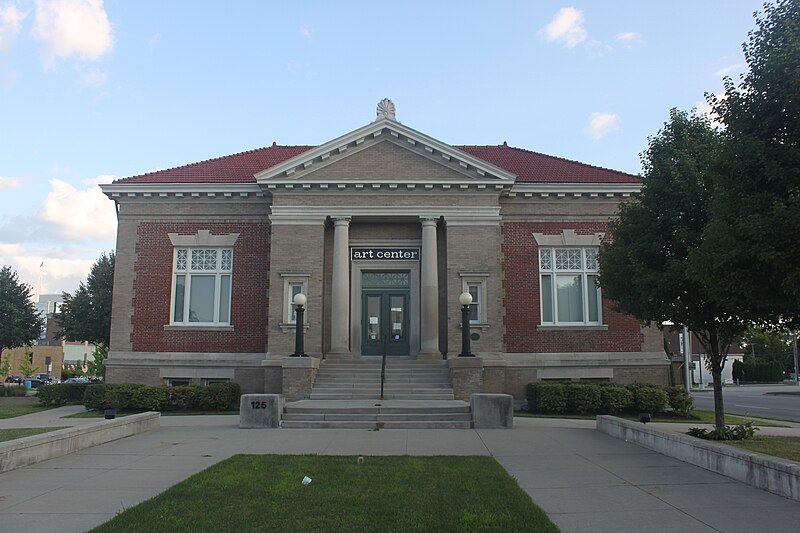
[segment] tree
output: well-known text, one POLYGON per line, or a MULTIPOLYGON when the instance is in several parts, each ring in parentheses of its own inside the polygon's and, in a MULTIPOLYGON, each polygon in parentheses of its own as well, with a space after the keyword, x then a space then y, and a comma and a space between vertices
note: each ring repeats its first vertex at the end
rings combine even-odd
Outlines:
POLYGON ((756 25, 743 47, 748 69, 737 86, 729 77, 725 81, 724 97, 709 96, 709 100, 724 127, 723 134, 726 139, 721 170, 716 176, 715 194, 711 206, 711 218, 697 262, 699 269, 694 275, 704 276, 709 286, 714 286, 715 296, 729 309, 760 324, 785 327, 800 324, 800 176, 800 3, 796 0, 779 0, 773 5, 765 4, 763 14, 755 13, 756 25))
POLYGON ((741 344, 744 351, 744 359, 766 363, 774 362, 779 363, 785 375, 793 371, 794 367, 791 335, 784 331, 777 331, 756 326, 752 326, 746 331, 741 344))
POLYGON ((0 270, 0 361, 2 357, 3 350, 23 346, 31 343, 38 338, 44 326, 44 320, 37 311, 31 299, 31 287, 19 282, 17 274, 7 266, 3 266, 0 270))
POLYGON ((714 383, 715 423, 718 430, 724 430, 724 407, 722 397, 722 370, 731 344, 746 328, 745 321, 729 313, 714 296, 704 281, 691 274, 695 251, 703 245, 704 231, 708 223, 708 206, 712 197, 723 139, 712 127, 707 119, 673 109, 670 113, 670 120, 649 142, 648 148, 642 156, 643 171, 641 192, 636 198, 620 207, 619 218, 611 223, 612 240, 601 252, 601 269, 600 280, 605 296, 614 301, 617 309, 659 327, 667 321, 686 326, 697 335, 707 356, 714 383))
POLYGON ((0 364, 0 377, 4 377, 4 378, 9 376, 11 371, 11 364, 10 357, 6 357, 0 364))
POLYGON ((115 256, 112 251, 108 256, 104 252, 91 268, 86 283, 81 282, 74 295, 63 293, 63 300, 59 322, 62 329, 61 337, 69 341, 87 341, 102 348, 107 352, 110 340, 111 308, 115 260, 115 256))
POLYGON ((33 352, 27 349, 20 361, 19 367, 19 371, 22 376, 31 376, 36 373, 39 369, 39 367, 32 367, 33 352))

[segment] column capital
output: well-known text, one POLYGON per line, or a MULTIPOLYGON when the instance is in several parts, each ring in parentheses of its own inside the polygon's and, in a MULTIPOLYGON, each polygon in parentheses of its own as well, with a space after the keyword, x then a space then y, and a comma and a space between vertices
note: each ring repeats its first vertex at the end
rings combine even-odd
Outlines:
POLYGON ((439 217, 424 215, 426 216, 420 216, 419 218, 422 225, 422 226, 426 226, 435 225, 438 223, 439 217))
POLYGON ((333 221, 335 226, 349 226, 350 220, 351 222, 351 217, 349 216, 330 216, 331 220, 333 221))

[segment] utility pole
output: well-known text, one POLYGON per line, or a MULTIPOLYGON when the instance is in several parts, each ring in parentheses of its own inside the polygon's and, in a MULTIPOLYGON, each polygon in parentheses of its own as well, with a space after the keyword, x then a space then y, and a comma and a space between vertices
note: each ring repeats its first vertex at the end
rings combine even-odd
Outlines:
POLYGON ((793 351, 795 374, 795 381, 798 386, 800 386, 800 374, 798 373, 799 369, 798 362, 798 349, 797 336, 797 332, 793 332, 792 336, 793 344, 793 351))
POLYGON ((691 393, 690 370, 691 356, 691 352, 689 338, 689 331, 687 326, 683 326, 683 345, 682 347, 684 351, 684 380, 687 391, 691 393))

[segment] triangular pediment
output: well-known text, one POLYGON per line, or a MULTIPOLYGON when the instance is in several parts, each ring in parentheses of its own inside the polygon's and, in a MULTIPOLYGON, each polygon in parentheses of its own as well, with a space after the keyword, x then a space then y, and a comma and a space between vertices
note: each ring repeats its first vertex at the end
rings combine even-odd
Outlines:
POLYGON ((374 122, 254 175, 260 185, 270 188, 278 186, 308 186, 314 184, 340 184, 364 182, 369 183, 444 185, 468 185, 489 186, 493 188, 513 185, 516 176, 498 167, 430 137, 388 118, 380 118, 374 122))

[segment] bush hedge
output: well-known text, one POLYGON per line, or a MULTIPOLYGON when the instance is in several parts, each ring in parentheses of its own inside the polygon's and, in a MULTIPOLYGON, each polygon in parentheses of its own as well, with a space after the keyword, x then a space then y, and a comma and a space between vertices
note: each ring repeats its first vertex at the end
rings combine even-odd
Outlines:
POLYGON ((678 387, 664 388, 656 385, 639 383, 624 385, 613 383, 582 383, 578 382, 556 383, 540 383, 527 384, 528 409, 534 412, 546 414, 616 414, 624 412, 649 412, 653 414, 665 412, 668 406, 677 414, 687 417, 693 407, 693 399, 684 389, 678 387))
POLYGON ((78 404, 83 402, 88 383, 62 383, 58 384, 41 385, 37 389, 37 396, 41 405, 58 407, 70 403, 78 404))
POLYGON ((0 386, 0 397, 23 397, 27 395, 27 390, 24 386, 20 385, 13 384, 9 386, 0 386))
POLYGON ((149 410, 161 411, 182 410, 208 410, 223 411, 237 406, 241 395, 240 386, 235 383, 223 383, 204 386, 193 385, 172 387, 164 386, 150 386, 138 384, 92 384, 87 387, 84 402, 85 408, 90 409, 149 410))
POLYGON ((737 382, 781 382, 784 378, 784 372, 783 365, 777 361, 771 361, 767 362, 750 359, 745 361, 734 361, 732 371, 733 379, 737 382))
POLYGON ((111 408, 122 410, 151 410, 155 411, 176 410, 210 410, 223 411, 237 406, 241 393, 239 385, 235 383, 214 384, 207 386, 194 385, 173 387, 163 386, 150 386, 139 384, 61 384, 41 386, 38 390, 39 403, 48 406, 59 406, 68 403, 83 403, 87 410, 101 410, 111 408))

